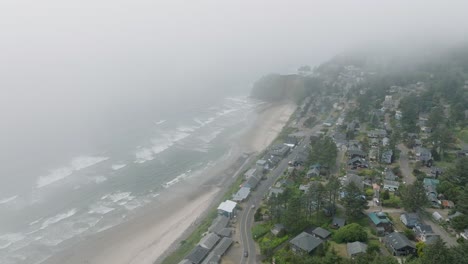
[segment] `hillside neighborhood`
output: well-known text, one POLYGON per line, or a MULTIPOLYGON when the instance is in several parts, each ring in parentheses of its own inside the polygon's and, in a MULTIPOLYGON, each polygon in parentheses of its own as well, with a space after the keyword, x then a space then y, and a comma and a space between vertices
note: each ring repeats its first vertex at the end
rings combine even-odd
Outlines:
POLYGON ((295 113, 276 141, 245 169, 239 177, 238 185, 217 209, 217 215, 197 246, 180 263, 268 263, 466 263, 468 244, 468 181, 468 79, 447 81, 449 73, 432 71, 422 74, 379 72, 362 63, 348 63, 357 59, 344 58, 333 60, 311 71, 300 71, 299 76, 309 78, 312 84, 310 94, 302 98, 295 113), (455 95, 442 93, 449 85, 455 95))

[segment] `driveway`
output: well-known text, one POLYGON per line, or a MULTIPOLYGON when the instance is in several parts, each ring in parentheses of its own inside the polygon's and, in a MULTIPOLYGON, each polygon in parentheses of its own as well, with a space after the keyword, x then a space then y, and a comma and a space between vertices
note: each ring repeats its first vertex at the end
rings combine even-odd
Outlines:
POLYGON ((399 161, 400 169, 402 173, 403 177, 403 181, 407 184, 412 184, 416 179, 416 178, 412 173, 412 168, 410 168, 408 154, 409 150, 405 145, 400 143, 397 147, 400 151, 400 156, 399 161))

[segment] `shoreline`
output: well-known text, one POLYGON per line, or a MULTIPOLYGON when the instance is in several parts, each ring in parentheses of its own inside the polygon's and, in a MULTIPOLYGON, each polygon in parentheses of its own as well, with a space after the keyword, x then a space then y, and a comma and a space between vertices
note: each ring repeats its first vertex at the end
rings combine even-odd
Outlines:
POLYGON ((202 176, 179 183, 160 195, 158 201, 147 206, 126 222, 85 239, 72 247, 56 254, 42 263, 69 263, 73 264, 78 263, 141 263, 148 264, 159 263, 178 247, 181 241, 192 233, 202 219, 206 218, 208 213, 222 197, 234 181, 232 168, 244 153, 258 153, 264 150, 277 136, 296 109, 296 105, 291 103, 278 103, 274 104, 268 104, 257 109, 256 116, 252 123, 243 131, 233 144, 230 155, 224 160, 210 169, 202 176))

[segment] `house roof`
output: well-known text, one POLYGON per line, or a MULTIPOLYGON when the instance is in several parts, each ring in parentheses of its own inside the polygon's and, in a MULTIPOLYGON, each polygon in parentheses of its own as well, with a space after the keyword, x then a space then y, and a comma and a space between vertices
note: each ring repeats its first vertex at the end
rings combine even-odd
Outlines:
POLYGON ((423 183, 424 186, 437 186, 435 185, 439 184, 439 180, 438 179, 424 178, 423 183))
POLYGON ((297 236, 290 241, 291 244, 309 253, 311 252, 321 244, 324 242, 320 239, 316 237, 305 232, 303 232, 297 236))
POLYGON ((252 168, 248 170, 244 175, 246 178, 251 178, 249 177, 255 176, 256 170, 256 168, 252 168))
POLYGON ((339 227, 343 227, 345 225, 346 221, 344 218, 334 217, 333 216, 332 224, 337 226, 339 227))
POLYGON ((217 264, 219 263, 221 258, 220 257, 220 256, 215 255, 214 252, 210 252, 212 253, 209 253, 205 260, 201 263, 204 264, 217 264))
POLYGON ((431 226, 429 225, 421 224, 417 224, 413 229, 413 230, 417 235, 425 233, 425 234, 429 233, 433 233, 433 230, 431 226))
POLYGON ((217 235, 213 233, 209 233, 206 235, 200 240, 199 245, 203 247, 211 250, 216 244, 220 239, 221 238, 217 235))
POLYGON ((228 249, 231 245, 233 242, 233 240, 231 238, 227 237, 223 237, 216 247, 214 248, 212 252, 216 255, 219 256, 223 256, 228 249))
POLYGON ((242 201, 246 199, 249 196, 250 192, 251 189, 247 187, 241 187, 238 192, 233 195, 233 200, 236 201, 242 201))
POLYGON ((406 247, 410 247, 415 248, 414 244, 403 234, 398 232, 394 232, 384 237, 385 241, 389 244, 395 249, 398 250, 402 249, 406 247))
POLYGON ((433 218, 438 221, 444 218, 439 214, 441 213, 438 212, 434 212, 432 215, 433 218))
POLYGON ((459 216, 464 214, 458 211, 457 211, 453 214, 448 216, 448 217, 450 220, 458 216, 459 216))
POLYGON ((312 231, 313 233, 314 234, 323 239, 324 239, 330 236, 331 234, 332 233, 327 230, 323 228, 319 227, 318 227, 312 231))
POLYGON ((184 259, 177 264, 192 264, 192 262, 191 261, 187 259, 184 259))
POLYGON ((218 234, 222 229, 226 227, 229 221, 229 218, 225 216, 221 215, 219 215, 212 223, 212 225, 208 228, 209 232, 213 232, 218 234))
POLYGON ((394 181, 398 178, 397 177, 393 172, 391 169, 387 169, 385 173, 385 179, 387 180, 394 181))
POLYGON ((260 180, 255 176, 251 176, 253 177, 249 177, 246 182, 244 182, 242 186, 245 187, 247 187, 253 189, 256 187, 260 180))
POLYGON ((285 228, 283 224, 275 224, 273 228, 272 227, 271 232, 275 235, 276 235, 280 232, 284 230, 285 230, 285 228))
POLYGON ((283 193, 284 191, 284 189, 280 188, 271 188, 269 192, 270 197, 272 194, 278 195, 283 193))
POLYGON ((226 201, 221 203, 218 207, 217 209, 220 210, 227 212, 232 213, 235 208, 237 204, 236 202, 230 200, 226 200, 226 201))
POLYGON ((376 225, 378 225, 382 223, 386 224, 391 222, 387 216, 383 213, 379 212, 375 213, 376 212, 372 212, 368 214, 368 215, 372 222, 376 225))
POLYGON ((208 254, 210 250, 199 245, 197 245, 186 257, 188 260, 195 264, 199 264, 208 254))
POLYGON ((348 255, 351 256, 361 253, 366 253, 367 251, 367 244, 357 241, 356 242, 348 243, 347 242, 347 247, 348 255))
POLYGON ((384 183, 384 189, 385 187, 390 188, 398 188, 400 184, 400 183, 396 181, 385 180, 383 181, 384 183))
POLYGON ((414 226, 420 222, 419 217, 416 213, 404 213, 400 216, 405 219, 407 227, 408 226, 414 226))

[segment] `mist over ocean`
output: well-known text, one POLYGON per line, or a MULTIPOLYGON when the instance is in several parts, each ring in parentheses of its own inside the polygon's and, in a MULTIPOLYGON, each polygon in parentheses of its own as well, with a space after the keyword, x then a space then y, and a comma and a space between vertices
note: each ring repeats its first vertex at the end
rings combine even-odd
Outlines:
MULTIPOLYGON (((60 135, 67 123, 55 122, 56 134, 44 136, 50 139, 11 149, 12 155, 8 157, 8 149, 2 149, 2 155, 7 159, 1 173, 8 176, 0 179, 0 192, 0 263, 39 263, 68 244, 120 224, 146 204, 158 202, 159 192, 191 177, 195 177, 227 156, 236 137, 252 120, 254 109, 263 103, 250 99, 244 95, 227 95, 201 96, 192 102, 184 98, 184 103, 159 106, 151 104, 135 108, 131 111, 116 111, 100 124, 72 134, 60 135), (63 147, 64 138, 70 135, 74 138, 67 138, 68 144, 63 147), (54 136, 61 147, 54 147, 54 136), (24 158, 19 160, 20 152, 24 158)), ((16 144, 29 144, 32 138, 16 144)), ((70 127, 80 127, 80 122, 70 127)), ((35 131, 31 130, 28 135, 34 135, 35 131)))

